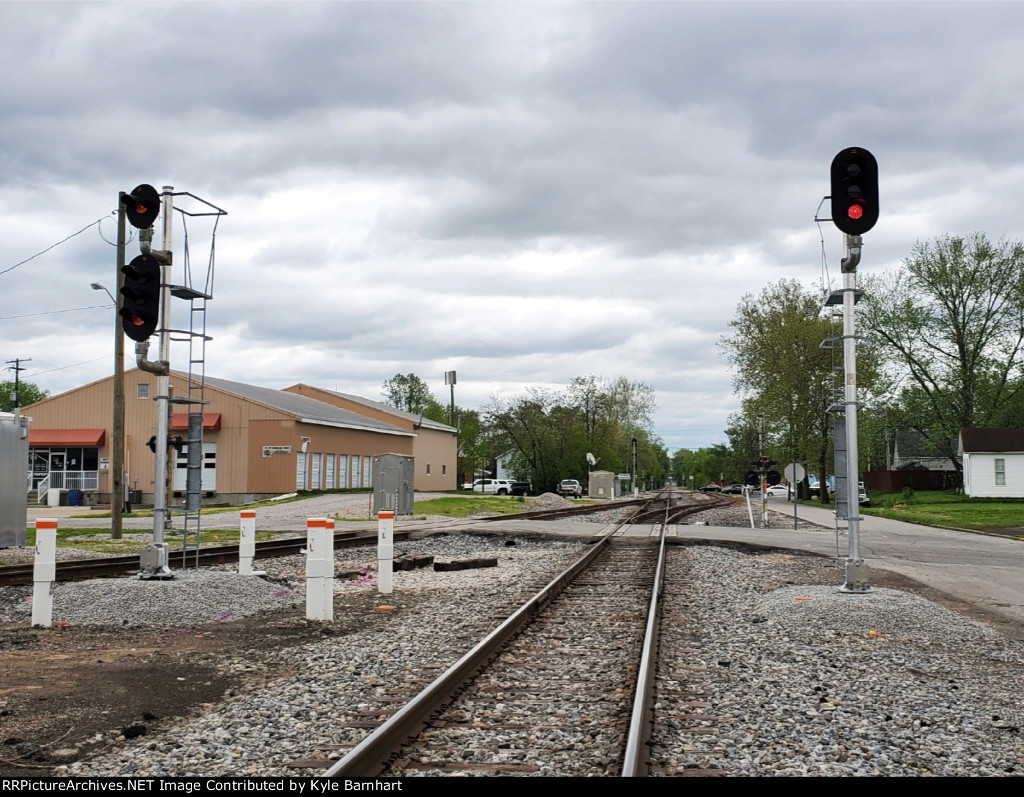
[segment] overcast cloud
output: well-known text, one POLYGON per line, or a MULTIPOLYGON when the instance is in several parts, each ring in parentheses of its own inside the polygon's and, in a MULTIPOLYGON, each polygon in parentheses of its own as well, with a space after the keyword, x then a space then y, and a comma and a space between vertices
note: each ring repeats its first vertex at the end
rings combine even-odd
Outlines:
MULTIPOLYGON (((21 377, 57 394, 111 373, 113 310, 91 281, 114 287, 116 193, 144 182, 194 194, 229 212, 217 227, 214 299, 209 306, 208 375, 279 388, 299 381, 379 399, 381 383, 396 373, 416 372, 445 403, 444 370, 458 370, 457 402, 472 407, 534 387, 563 388, 574 376, 628 377, 654 386, 659 404, 655 429, 671 450, 723 443, 726 418, 739 407, 728 365, 716 348, 741 297, 785 276, 819 288, 825 275, 837 280, 842 235, 829 223, 814 224, 834 154, 851 145, 869 148, 880 163, 882 212, 865 241, 862 273, 896 267, 916 240, 982 230, 992 237, 1022 238, 1019 204, 1024 192, 1024 5, 1016 3, 340 3, 87 3, 5 2, 0 14, 0 337, 3 360, 28 359, 21 377), (11 267, 102 217, 103 223, 17 268, 11 267)), ((209 256, 211 223, 203 218, 188 220, 190 267, 201 276, 209 256)), ((182 281, 184 231, 179 217, 173 230, 177 281, 182 281)), ((185 369, 185 350, 175 345, 171 365, 185 369)), ((187 325, 184 303, 176 302, 174 326, 187 325)))

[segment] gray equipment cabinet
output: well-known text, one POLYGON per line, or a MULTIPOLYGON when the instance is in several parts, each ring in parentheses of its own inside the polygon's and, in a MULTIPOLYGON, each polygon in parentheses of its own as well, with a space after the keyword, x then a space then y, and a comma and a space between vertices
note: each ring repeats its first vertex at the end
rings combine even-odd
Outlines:
POLYGON ((610 499, 616 497, 615 486, 616 488, 615 475, 609 471, 591 471, 588 475, 588 494, 590 498, 599 498, 610 499))
POLYGON ((396 454, 383 454, 374 456, 372 462, 373 471, 374 497, 373 509, 374 513, 384 510, 394 510, 397 515, 409 515, 413 514, 414 492, 414 457, 396 454))
POLYGON ((31 419, 23 415, 0 412, 0 548, 11 547, 22 547, 26 545, 29 444, 29 425, 31 419))

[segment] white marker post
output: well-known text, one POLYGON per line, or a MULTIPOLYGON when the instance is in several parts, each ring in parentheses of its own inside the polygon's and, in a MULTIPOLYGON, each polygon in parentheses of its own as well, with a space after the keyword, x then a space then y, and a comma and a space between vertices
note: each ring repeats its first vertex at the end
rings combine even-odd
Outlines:
POLYGON ((36 535, 36 545, 33 576, 34 585, 32 607, 32 626, 51 627, 53 610, 52 588, 55 577, 56 543, 58 519, 37 519, 35 523, 36 535))
POLYGON ((252 562, 256 557, 256 509, 243 509, 239 514, 238 569, 239 575, 248 576, 263 576, 267 575, 267 570, 252 570, 252 562))
POLYGON ((307 519, 307 528, 306 603, 306 618, 310 620, 333 621, 333 587, 334 573, 333 530, 328 528, 328 522, 333 527, 333 522, 323 518, 307 519))
POLYGON ((391 510, 379 510, 378 515, 378 590, 379 594, 391 594, 393 590, 393 568, 394 550, 393 537, 395 512, 391 510))

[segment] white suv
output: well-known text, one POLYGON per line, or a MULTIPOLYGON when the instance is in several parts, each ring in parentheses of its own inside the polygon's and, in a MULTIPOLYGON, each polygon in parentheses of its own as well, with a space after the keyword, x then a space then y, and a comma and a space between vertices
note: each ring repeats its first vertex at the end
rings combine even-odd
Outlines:
POLYGON ((507 495, 511 494, 512 488, 512 483, 510 480, 498 479, 477 479, 472 484, 466 483, 462 484, 462 489, 499 495, 507 495))

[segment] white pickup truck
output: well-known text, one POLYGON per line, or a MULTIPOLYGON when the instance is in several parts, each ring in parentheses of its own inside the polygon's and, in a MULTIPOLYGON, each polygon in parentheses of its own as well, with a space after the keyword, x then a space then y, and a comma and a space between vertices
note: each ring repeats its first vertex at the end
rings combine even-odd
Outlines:
POLYGON ((464 483, 461 489, 468 490, 472 490, 476 492, 482 492, 486 494, 509 495, 512 493, 512 481, 503 479, 478 479, 471 483, 464 483))
POLYGON ((583 494, 583 489, 580 483, 576 480, 562 480, 559 484, 556 491, 558 495, 565 497, 577 498, 581 498, 583 494))

